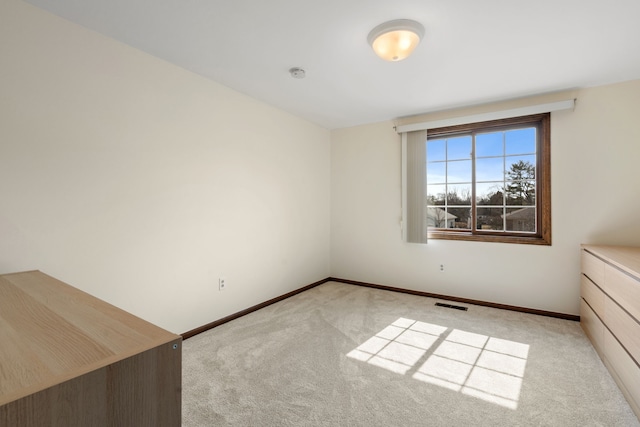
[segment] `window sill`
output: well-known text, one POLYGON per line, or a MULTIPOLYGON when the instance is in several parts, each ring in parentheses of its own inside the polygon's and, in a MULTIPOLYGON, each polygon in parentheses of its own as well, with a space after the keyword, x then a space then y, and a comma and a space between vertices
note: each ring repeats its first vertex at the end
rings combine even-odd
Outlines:
POLYGON ((534 235, 527 236, 525 235, 513 235, 491 234, 473 234, 470 232, 453 232, 431 231, 427 235, 428 239, 441 240, 472 241, 495 243, 527 244, 534 245, 542 245, 551 246, 551 240, 550 236, 546 238, 544 236, 534 235))

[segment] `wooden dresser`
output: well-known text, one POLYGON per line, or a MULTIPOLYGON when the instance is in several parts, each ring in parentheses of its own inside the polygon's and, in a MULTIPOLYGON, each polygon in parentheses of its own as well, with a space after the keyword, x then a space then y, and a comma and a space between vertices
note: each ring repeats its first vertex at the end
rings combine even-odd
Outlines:
POLYGON ((601 358, 625 396, 636 415, 640 419, 640 247, 626 247, 582 245, 581 258, 582 269, 581 284, 581 325, 601 358))
POLYGON ((88 426, 181 426, 181 338, 51 277, 39 271, 0 275, 0 426, 24 427, 37 426, 83 427, 88 426))

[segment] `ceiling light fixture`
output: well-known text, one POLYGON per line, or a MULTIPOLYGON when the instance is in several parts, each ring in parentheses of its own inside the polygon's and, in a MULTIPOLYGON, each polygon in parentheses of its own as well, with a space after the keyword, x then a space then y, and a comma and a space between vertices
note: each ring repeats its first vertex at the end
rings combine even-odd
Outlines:
POLYGON ((369 34, 367 39, 376 54, 381 58, 388 61, 399 61, 408 57, 417 46, 424 35, 425 28, 419 23, 415 21, 406 19, 399 19, 386 22, 375 27, 369 34))

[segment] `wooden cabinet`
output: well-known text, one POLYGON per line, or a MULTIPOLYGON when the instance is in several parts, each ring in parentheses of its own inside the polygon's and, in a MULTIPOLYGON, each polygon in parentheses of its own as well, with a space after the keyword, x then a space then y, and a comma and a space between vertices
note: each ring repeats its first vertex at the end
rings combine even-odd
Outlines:
POLYGON ((581 325, 591 342, 622 391, 636 415, 640 418, 640 248, 587 245, 583 245, 581 254, 582 266, 581 289, 581 325))
POLYGON ((181 338, 51 277, 39 271, 0 275, 0 426, 58 426, 62 427, 87 426, 181 426, 181 338))

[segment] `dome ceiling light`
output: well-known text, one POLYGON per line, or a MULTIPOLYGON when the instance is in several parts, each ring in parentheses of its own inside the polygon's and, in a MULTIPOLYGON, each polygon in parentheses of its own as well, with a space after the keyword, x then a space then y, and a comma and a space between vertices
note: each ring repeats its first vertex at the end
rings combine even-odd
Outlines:
POLYGON ((369 34, 367 39, 376 54, 381 58, 388 61, 399 61, 408 57, 413 51, 423 37, 425 29, 421 24, 415 21, 406 19, 399 19, 386 22, 375 27, 369 34))

